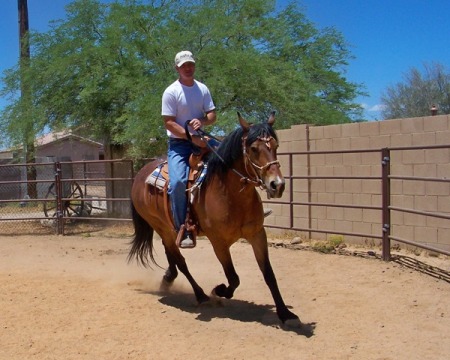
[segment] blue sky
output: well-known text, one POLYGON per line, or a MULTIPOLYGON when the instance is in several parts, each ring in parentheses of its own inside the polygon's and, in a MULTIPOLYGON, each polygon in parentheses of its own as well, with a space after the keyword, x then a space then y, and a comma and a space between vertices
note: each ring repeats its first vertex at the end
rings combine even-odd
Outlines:
MULTIPOLYGON (((356 99, 366 108, 365 117, 370 120, 380 119, 378 111, 381 93, 388 87, 403 81, 403 75, 413 67, 423 69, 423 63, 440 62, 449 70, 450 66, 450 22, 448 18, 450 11, 450 0, 299 0, 298 2, 305 11, 307 18, 315 24, 316 28, 334 27, 341 32, 350 46, 351 53, 355 56, 347 68, 346 76, 349 81, 364 85, 365 89, 369 96, 356 99)), ((17 0, 0 0, 0 13, 2 17, 0 24, 0 72, 15 65, 18 59, 18 31, 17 0)), ((42 32, 47 30, 49 21, 65 18, 64 6, 72 0, 28 0, 30 29, 42 32)), ((277 0, 277 6, 283 6, 290 1, 277 0)), ((0 99, 0 108, 4 107, 5 101, 0 99)))

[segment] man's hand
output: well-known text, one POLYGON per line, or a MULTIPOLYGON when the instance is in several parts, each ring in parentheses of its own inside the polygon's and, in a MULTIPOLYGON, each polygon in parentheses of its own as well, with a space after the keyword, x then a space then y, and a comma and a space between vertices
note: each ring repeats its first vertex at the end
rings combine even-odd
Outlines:
POLYGON ((195 131, 199 129, 200 129, 203 124, 201 120, 196 118, 194 119, 193 119, 189 122, 189 126, 193 128, 194 131, 195 129, 195 131))

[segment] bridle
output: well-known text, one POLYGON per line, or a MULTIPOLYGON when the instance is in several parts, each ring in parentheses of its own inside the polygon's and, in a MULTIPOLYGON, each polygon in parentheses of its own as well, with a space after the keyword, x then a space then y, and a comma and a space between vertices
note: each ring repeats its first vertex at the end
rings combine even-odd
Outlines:
MULTIPOLYGON (((251 159, 248 153, 246 144, 247 138, 247 134, 244 134, 242 138, 242 144, 244 164, 247 176, 246 176, 234 168, 230 168, 234 173, 240 177, 240 181, 243 185, 240 191, 244 189, 245 185, 250 184, 257 186, 262 190, 268 191, 267 187, 263 180, 262 181, 262 176, 267 169, 271 166, 275 164, 279 167, 281 167, 281 163, 277 160, 271 161, 262 166, 255 164, 251 159), (250 174, 249 167, 253 173, 253 176, 250 174)), ((220 141, 210 134, 199 128, 197 131, 202 140, 203 140, 211 151, 224 163, 225 163, 224 159, 219 155, 215 148, 209 145, 204 136, 208 136, 218 141, 220 141)), ((276 139, 271 136, 264 136, 266 137, 258 136, 257 140, 263 141, 269 150, 272 148, 271 141, 276 139)))
MULTIPOLYGON (((275 164, 279 167, 281 167, 280 161, 276 160, 267 162, 264 166, 260 166, 254 163, 251 159, 248 153, 246 144, 247 138, 246 134, 242 138, 242 143, 244 163, 245 168, 248 175, 250 174, 249 169, 249 163, 251 166, 250 168, 254 174, 254 179, 250 179, 249 177, 245 177, 251 182, 257 186, 262 190, 266 190, 267 192, 267 187, 263 181, 262 177, 269 167, 275 164)), ((275 140, 272 136, 264 136, 266 137, 259 136, 256 140, 263 141, 269 150, 273 149, 270 141, 275 140)))

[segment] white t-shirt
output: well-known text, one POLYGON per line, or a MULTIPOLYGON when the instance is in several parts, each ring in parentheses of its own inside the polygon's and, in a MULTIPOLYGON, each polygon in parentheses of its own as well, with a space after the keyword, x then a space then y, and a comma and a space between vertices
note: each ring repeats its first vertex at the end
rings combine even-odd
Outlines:
MULTIPOLYGON (((194 85, 189 87, 182 84, 178 80, 167 87, 163 94, 162 101, 162 116, 173 116, 176 118, 176 122, 183 127, 186 121, 195 118, 200 118, 204 117, 205 113, 214 110, 215 108, 210 92, 206 85, 198 81, 194 80, 194 85)), ((168 129, 167 134, 171 137, 175 137, 168 129)))

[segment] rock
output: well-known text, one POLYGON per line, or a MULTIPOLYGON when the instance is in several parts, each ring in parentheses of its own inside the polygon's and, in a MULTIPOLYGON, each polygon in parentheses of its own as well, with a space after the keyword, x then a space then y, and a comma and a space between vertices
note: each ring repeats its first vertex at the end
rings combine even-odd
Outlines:
POLYGON ((301 238, 299 237, 295 237, 291 240, 291 244, 301 244, 303 242, 301 238))

